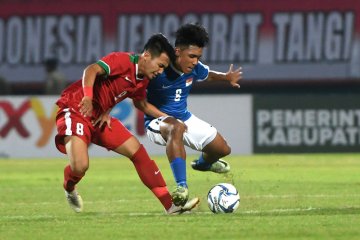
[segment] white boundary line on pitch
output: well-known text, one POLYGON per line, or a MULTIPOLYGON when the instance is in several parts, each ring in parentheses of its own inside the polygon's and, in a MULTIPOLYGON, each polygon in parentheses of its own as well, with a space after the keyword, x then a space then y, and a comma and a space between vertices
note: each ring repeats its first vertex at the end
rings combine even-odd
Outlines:
MULTIPOLYGON (((289 195, 276 195, 270 194, 268 195, 253 195, 241 196, 241 199, 245 200, 246 199, 258 199, 265 198, 269 199, 271 198, 275 199, 278 198, 282 199, 299 198, 345 198, 343 197, 350 198, 359 198, 360 194, 347 194, 343 195, 339 194, 338 195, 334 194, 333 195, 329 194, 330 195, 324 194, 318 194, 310 195, 312 194, 302 195, 291 194, 289 195)), ((14 202, 8 203, 0 202, 0 206, 5 205, 27 205, 25 206, 31 205, 35 206, 38 205, 51 205, 56 204, 61 202, 36 202, 32 203, 22 202, 14 202)), ((119 199, 115 200, 111 200, 107 201, 108 200, 94 201, 84 201, 85 204, 111 203, 115 203, 128 202, 134 201, 134 199, 119 199)), ((135 201, 147 202, 151 202, 155 200, 151 199, 139 199, 135 201)))
MULTIPOLYGON (((310 207, 306 208, 283 209, 260 210, 259 210, 238 211, 236 215, 248 215, 268 213, 288 213, 305 212, 321 210, 321 208, 316 208, 310 207)), ((60 216, 50 215, 39 215, 25 216, 17 215, 19 216, 14 215, 16 216, 0 216, 0 221, 3 220, 29 220, 48 219, 52 219, 61 218, 64 216, 58 217, 60 216)), ((146 213, 134 212, 132 213, 104 213, 103 216, 111 216, 113 217, 120 216, 167 216, 165 213, 146 213)), ((195 212, 197 211, 184 215, 213 215, 213 213, 209 211, 205 212, 195 212)), ((85 211, 85 213, 83 216, 88 216, 85 211)), ((80 212, 79 216, 83 215, 80 212)), ((168 216, 170 217, 176 217, 174 216, 168 216)))
POLYGON ((318 194, 306 194, 302 195, 298 194, 280 195, 267 194, 269 195, 252 195, 244 196, 243 199, 265 198, 333 198, 352 197, 356 198, 360 197, 360 194, 318 194))

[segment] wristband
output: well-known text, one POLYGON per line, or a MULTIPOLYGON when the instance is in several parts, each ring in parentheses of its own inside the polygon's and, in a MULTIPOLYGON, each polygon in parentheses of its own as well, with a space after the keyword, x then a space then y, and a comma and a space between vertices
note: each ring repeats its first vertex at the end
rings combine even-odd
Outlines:
POLYGON ((84 86, 83 89, 84 96, 89 96, 87 97, 93 98, 93 87, 88 86, 84 86))

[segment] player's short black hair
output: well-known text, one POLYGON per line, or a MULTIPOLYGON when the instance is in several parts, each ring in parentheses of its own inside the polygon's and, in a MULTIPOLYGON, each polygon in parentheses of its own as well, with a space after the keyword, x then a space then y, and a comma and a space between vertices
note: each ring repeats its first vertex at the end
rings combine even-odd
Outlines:
POLYGON ((209 37, 207 32, 205 28, 201 25, 197 23, 189 23, 180 27, 176 32, 176 36, 175 45, 176 47, 193 45, 197 46, 201 48, 206 47, 209 41, 209 37))
POLYGON ((175 52, 173 47, 168 40, 163 34, 159 33, 151 36, 144 46, 144 51, 147 51, 151 53, 152 57, 158 57, 163 53, 165 52, 169 57, 171 61, 174 61, 175 57, 175 52))

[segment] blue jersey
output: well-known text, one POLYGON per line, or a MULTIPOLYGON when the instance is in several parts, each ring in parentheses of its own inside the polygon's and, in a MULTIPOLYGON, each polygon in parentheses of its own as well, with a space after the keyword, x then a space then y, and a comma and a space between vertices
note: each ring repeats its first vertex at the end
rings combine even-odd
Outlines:
MULTIPOLYGON (((190 73, 186 74, 182 73, 177 70, 171 65, 160 75, 150 81, 147 90, 147 101, 157 107, 158 109, 167 114, 183 121, 185 121, 190 118, 191 114, 187 109, 187 98, 191 89, 193 82, 205 80, 208 76, 209 72, 209 67, 199 62, 190 73)), ((147 127, 153 117, 145 115, 145 126, 147 127)))

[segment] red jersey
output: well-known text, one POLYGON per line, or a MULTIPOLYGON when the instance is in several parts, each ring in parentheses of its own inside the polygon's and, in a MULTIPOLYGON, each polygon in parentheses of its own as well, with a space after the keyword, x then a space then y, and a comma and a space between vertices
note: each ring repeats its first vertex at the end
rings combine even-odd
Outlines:
MULTIPOLYGON (((137 100, 141 100, 146 98, 146 88, 149 82, 148 78, 140 79, 137 78, 137 70, 138 56, 125 52, 113 52, 103 58, 97 62, 106 72, 106 76, 97 76, 93 88, 93 117, 96 118, 104 112, 113 107, 127 97, 137 100)), ((84 96, 82 86, 82 78, 65 89, 62 93, 60 99, 55 103, 61 108, 66 108, 70 107, 79 112, 79 104, 84 96)))

